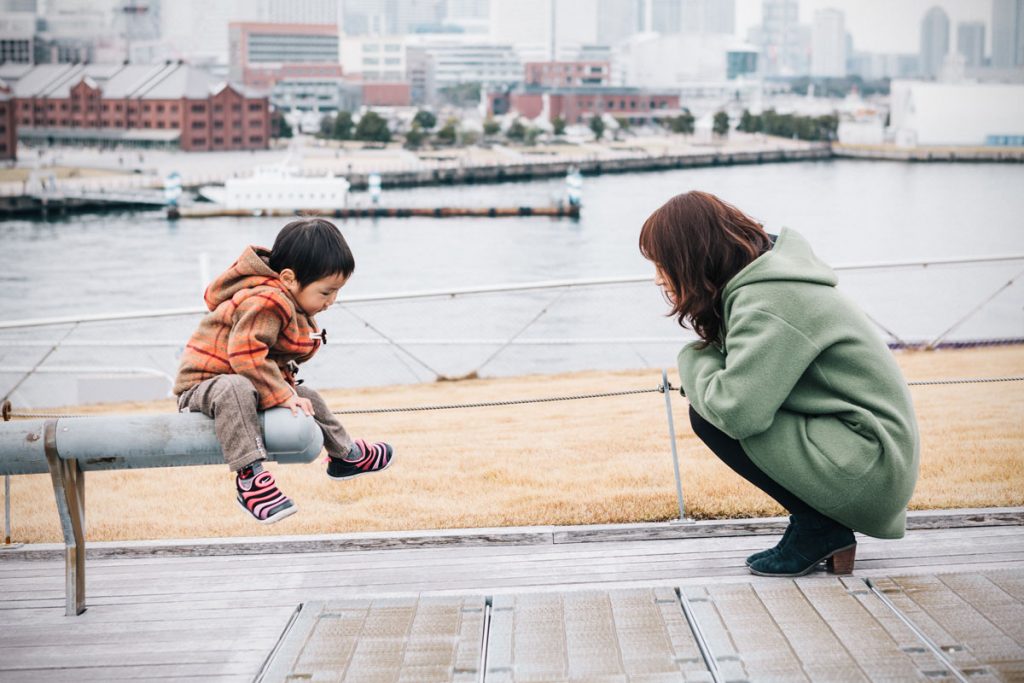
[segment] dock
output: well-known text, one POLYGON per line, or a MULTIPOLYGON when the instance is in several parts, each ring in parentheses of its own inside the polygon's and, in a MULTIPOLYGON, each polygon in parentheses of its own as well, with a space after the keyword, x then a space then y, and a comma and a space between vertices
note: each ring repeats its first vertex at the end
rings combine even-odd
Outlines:
POLYGON ((656 683, 668 681, 1024 681, 1024 508, 910 513, 906 538, 894 542, 860 537, 854 574, 838 578, 820 571, 796 580, 750 576, 743 558, 778 541, 784 519, 566 527, 474 529, 325 536, 90 544, 89 609, 79 617, 64 617, 64 565, 59 544, 0 550, 0 680, 8 682, 181 679, 220 681, 434 681, 656 683))
POLYGON ((290 217, 295 216, 317 216, 340 219, 359 218, 401 218, 416 217, 439 218, 474 217, 518 217, 541 216, 561 218, 579 218, 580 206, 567 204, 551 206, 483 207, 353 207, 330 209, 242 209, 198 204, 184 207, 172 207, 167 209, 167 218, 171 220, 194 218, 270 216, 290 217))

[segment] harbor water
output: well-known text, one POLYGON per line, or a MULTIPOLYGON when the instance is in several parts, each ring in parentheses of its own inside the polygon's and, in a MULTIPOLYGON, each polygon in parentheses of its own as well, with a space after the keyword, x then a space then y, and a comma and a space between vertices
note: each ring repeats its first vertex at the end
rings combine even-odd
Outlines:
MULTIPOLYGON (((453 289, 509 283, 652 275, 652 268, 637 252, 637 235, 645 217, 673 194, 695 189, 713 192, 761 221, 770 232, 787 226, 805 234, 821 257, 836 267, 1024 254, 1024 166, 995 164, 931 164, 836 160, 586 177, 583 184, 583 213, 578 220, 539 218, 409 218, 352 220, 339 224, 356 255, 356 272, 339 297, 453 289)), ((545 373, 595 368, 672 367, 677 348, 693 335, 663 316, 667 307, 653 283, 338 305, 317 318, 329 333, 329 344, 302 372, 314 387, 335 387, 427 381, 443 376, 545 373)), ((286 219, 256 217, 169 221, 159 212, 75 216, 51 221, 12 220, 0 223, 0 321, 201 306, 203 280, 230 265, 247 243, 269 245, 286 219)), ((196 324, 197 316, 0 330, 0 396, 6 392, 62 338, 66 340, 16 392, 15 405, 41 407, 165 392, 182 344, 196 324)), ((1004 286, 1024 269, 1024 260, 957 265, 839 271, 841 289, 865 310, 888 341, 1024 338, 1024 281, 1004 286)), ((562 179, 526 183, 385 190, 381 204, 388 206, 539 206, 563 197, 562 179)), ((368 201, 354 193, 352 203, 368 201)))

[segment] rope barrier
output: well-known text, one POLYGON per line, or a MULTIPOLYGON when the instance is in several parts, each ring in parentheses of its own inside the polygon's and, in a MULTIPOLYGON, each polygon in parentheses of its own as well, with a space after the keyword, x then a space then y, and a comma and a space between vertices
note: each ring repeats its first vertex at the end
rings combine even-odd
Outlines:
MULTIPOLYGON (((336 410, 331 413, 338 415, 348 415, 417 412, 457 409, 463 409, 520 405, 614 397, 652 393, 665 393, 666 389, 671 392, 680 389, 670 383, 666 386, 662 385, 647 389, 638 389, 607 392, 497 401, 386 408, 336 410)), ((1024 381, 1024 376, 1004 376, 1000 377, 947 379, 910 381, 907 386, 929 386, 992 383, 1024 381)), ((15 418, 49 419, 54 418, 82 418, 91 416, 85 414, 34 413, 11 411, 8 416, 15 418)))

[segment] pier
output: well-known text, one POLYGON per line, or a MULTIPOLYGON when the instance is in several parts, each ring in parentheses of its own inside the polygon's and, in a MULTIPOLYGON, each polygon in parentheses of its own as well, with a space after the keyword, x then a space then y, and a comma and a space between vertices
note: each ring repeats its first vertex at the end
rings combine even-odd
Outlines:
POLYGON ((207 204, 184 207, 172 207, 167 210, 167 219, 263 216, 316 216, 345 219, 352 218, 401 218, 416 217, 439 218, 468 217, 516 217, 543 216, 561 218, 579 218, 581 208, 577 205, 561 204, 553 206, 489 207, 434 207, 430 208, 408 207, 360 207, 329 209, 234 209, 207 204))
POLYGON ((532 527, 173 542, 97 543, 90 546, 90 607, 81 617, 64 617, 62 545, 28 546, 0 553, 0 607, 5 628, 0 629, 0 678, 6 681, 143 680, 164 677, 225 681, 620 681, 814 681, 853 680, 1012 681, 1024 674, 1024 534, 1020 509, 911 512, 907 537, 897 542, 861 537, 854 575, 838 577, 820 571, 799 579, 752 577, 743 565, 745 555, 777 542, 784 519, 571 527, 532 527))

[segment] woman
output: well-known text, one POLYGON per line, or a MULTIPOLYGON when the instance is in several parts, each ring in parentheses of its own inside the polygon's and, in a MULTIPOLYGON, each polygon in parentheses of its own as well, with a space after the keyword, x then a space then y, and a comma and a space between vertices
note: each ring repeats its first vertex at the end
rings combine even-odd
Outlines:
POLYGON ((919 438, 909 390, 892 355, 862 312, 836 290, 835 272, 815 256, 805 238, 784 227, 777 238, 740 210, 705 192, 691 192, 673 197, 647 219, 640 234, 640 251, 656 268, 656 276, 681 326, 690 326, 701 339, 684 347, 677 358, 683 392, 690 401, 690 417, 695 433, 732 469, 769 495, 792 514, 780 544, 746 559, 752 574, 771 576, 801 576, 825 561, 830 572, 851 573, 857 546, 853 531, 881 538, 901 538, 905 531, 905 509, 913 491, 918 469, 919 438))

